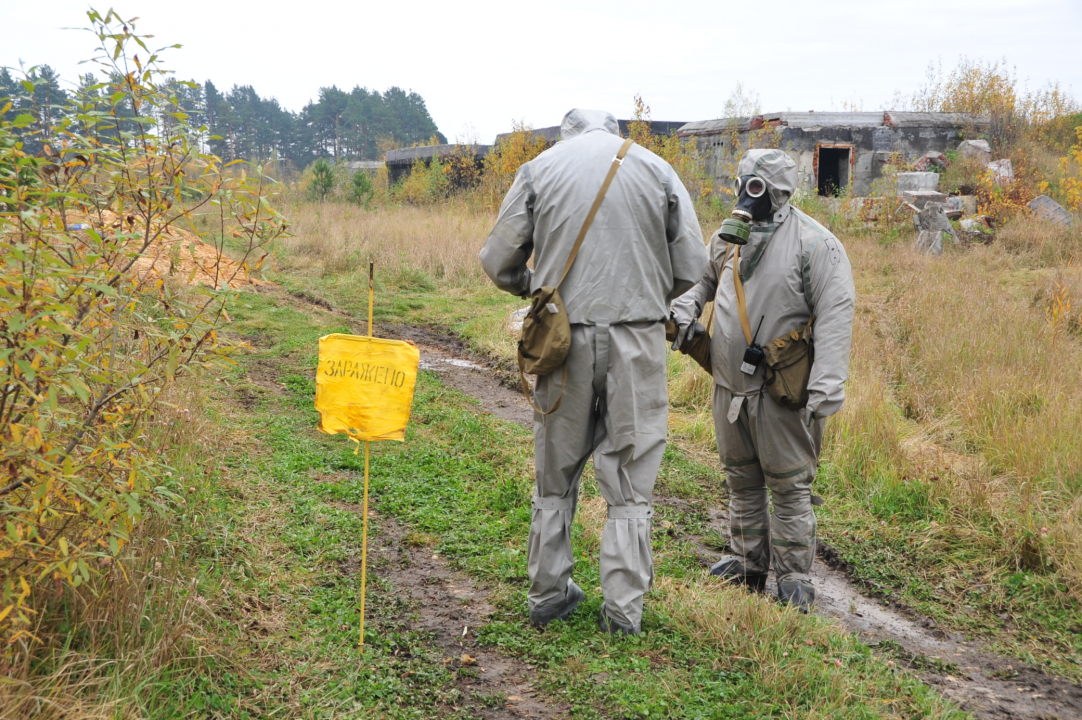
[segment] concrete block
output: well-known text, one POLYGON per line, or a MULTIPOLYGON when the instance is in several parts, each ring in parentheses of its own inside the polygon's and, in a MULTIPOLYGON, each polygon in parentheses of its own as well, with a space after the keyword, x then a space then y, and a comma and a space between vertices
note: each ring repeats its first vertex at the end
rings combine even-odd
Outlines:
POLYGON ((1039 219, 1069 226, 1073 224, 1073 219, 1071 215, 1064 207, 1045 195, 1040 195, 1028 204, 1034 215, 1039 219))
POLYGON ((976 160, 986 165, 991 161, 991 149, 987 140, 966 140, 959 144, 958 149, 963 159, 976 160))
POLYGON ((939 174, 934 172, 905 172, 896 174, 897 188, 899 192, 924 190, 929 191, 933 191, 937 190, 939 181, 939 174))
POLYGON ((929 202, 942 203, 946 202, 948 199, 946 195, 937 191, 925 190, 902 191, 902 197, 904 201, 909 203, 919 209, 923 209, 929 202))
POLYGON ((977 211, 977 200, 976 196, 968 195, 948 196, 945 201, 946 205, 946 213, 950 219, 957 219, 965 215, 974 215, 977 211))
POLYGON ((987 168, 992 174, 997 184, 1008 184, 1014 181, 1013 167, 1010 159, 1002 159, 988 164, 987 168))
POLYGON ((920 232, 914 246, 915 251, 925 254, 941 255, 943 251, 943 239, 942 232, 925 230, 920 232))

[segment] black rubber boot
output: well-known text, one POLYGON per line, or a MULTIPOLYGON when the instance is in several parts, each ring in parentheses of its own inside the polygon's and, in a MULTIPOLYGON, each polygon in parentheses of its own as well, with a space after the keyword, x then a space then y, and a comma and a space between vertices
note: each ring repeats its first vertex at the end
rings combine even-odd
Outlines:
POLYGON ((749 589, 759 593, 764 591, 768 573, 747 570, 741 559, 735 556, 727 556, 710 568, 710 574, 733 584, 744 585, 749 589))
POLYGON ((612 635, 621 635, 628 636, 639 635, 641 632, 641 628, 624 625, 608 617, 602 606, 599 617, 599 627, 602 631, 612 635))
POLYGON ((786 580, 779 580, 778 587, 778 597, 780 602, 790 605, 806 615, 814 604, 816 595, 814 587, 810 583, 798 580, 786 580))
POLYGON ((569 580, 567 590, 562 601, 536 608, 530 612, 529 623, 536 628, 543 628, 553 621, 565 619, 574 612, 585 598, 585 594, 574 582, 569 580))

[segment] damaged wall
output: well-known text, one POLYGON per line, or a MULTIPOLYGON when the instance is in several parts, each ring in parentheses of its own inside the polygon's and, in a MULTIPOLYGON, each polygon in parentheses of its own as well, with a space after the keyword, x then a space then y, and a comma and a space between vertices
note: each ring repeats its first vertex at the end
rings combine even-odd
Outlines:
POLYGON ((852 194, 859 197, 871 195, 873 182, 881 176, 883 168, 896 152, 909 162, 929 152, 943 152, 956 147, 962 140, 988 131, 988 116, 949 113, 872 112, 852 113, 785 112, 744 118, 687 123, 678 130, 678 135, 696 142, 699 150, 706 159, 708 172, 720 182, 728 182, 739 158, 750 145, 783 149, 797 161, 802 186, 807 192, 827 194, 852 182, 852 194))

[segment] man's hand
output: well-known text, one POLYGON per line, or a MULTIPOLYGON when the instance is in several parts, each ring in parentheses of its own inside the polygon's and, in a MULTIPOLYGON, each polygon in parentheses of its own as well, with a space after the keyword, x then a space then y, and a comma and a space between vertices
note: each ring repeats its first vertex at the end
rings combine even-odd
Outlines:
POLYGON ((706 328, 695 318, 689 316, 679 310, 674 310, 671 314, 671 319, 677 326, 677 332, 674 340, 671 349, 675 351, 694 340, 695 337, 706 332, 706 328))

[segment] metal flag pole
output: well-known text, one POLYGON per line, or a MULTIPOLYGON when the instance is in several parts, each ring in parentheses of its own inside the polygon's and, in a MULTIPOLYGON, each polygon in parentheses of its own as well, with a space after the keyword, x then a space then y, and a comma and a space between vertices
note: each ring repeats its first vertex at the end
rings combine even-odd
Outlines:
MULTIPOLYGON (((360 640, 359 645, 363 652, 364 644, 365 610, 366 574, 368 515, 369 471, 370 443, 367 439, 365 445, 363 505, 362 546, 362 557, 361 578, 362 584, 360 602, 360 640)), ((369 292, 368 315, 368 337, 371 341, 373 335, 374 274, 374 261, 369 262, 369 292)))

